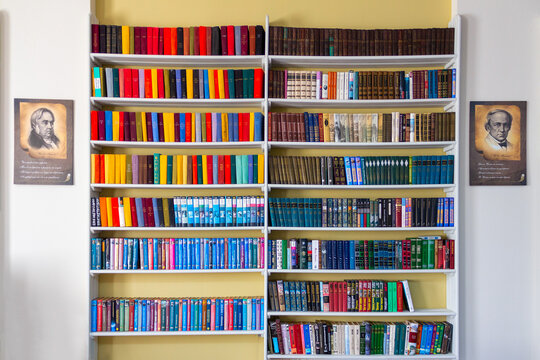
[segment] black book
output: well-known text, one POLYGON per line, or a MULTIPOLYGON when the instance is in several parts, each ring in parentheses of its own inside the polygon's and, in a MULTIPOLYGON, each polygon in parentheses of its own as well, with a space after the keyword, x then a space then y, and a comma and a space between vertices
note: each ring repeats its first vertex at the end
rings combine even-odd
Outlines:
POLYGON ((221 49, 221 32, 219 26, 215 26, 211 28, 212 35, 211 46, 211 55, 220 55, 222 54, 221 49))
POLYGON ((99 25, 99 52, 102 53, 106 53, 107 51, 107 45, 106 47, 107 39, 107 26, 105 25, 99 25))
POLYGON ((153 178, 154 180, 154 172, 153 159, 153 155, 148 155, 146 156, 147 162, 147 184, 152 184, 154 183, 153 178))
MULTIPOLYGON (((157 210, 157 212, 159 224, 160 227, 164 227, 165 226, 164 223, 163 203, 162 198, 158 198, 156 199, 157 205, 157 209, 154 209, 154 213, 157 210)), ((156 224, 156 228, 158 226, 157 222, 156 224)))
POLYGON ((172 227, 173 226, 177 226, 176 222, 175 224, 174 206, 174 199, 172 198, 167 198, 167 200, 169 208, 169 221, 172 227))
POLYGON ((106 25, 106 53, 111 53, 111 29, 112 25, 106 25))
POLYGON ((194 99, 198 99, 200 98, 199 91, 199 71, 198 69, 194 69, 193 72, 193 97, 194 99))
POLYGON ((329 327, 327 323, 322 323, 322 337, 321 335, 322 341, 322 353, 325 354, 330 354, 331 352, 329 346, 330 342, 329 337, 329 327))
POLYGON ((334 240, 333 242, 332 240, 332 269, 339 269, 338 264, 338 259, 339 255, 338 250, 338 245, 339 241, 338 240, 334 240))
POLYGON ((255 43, 255 55, 264 55, 265 39, 265 34, 264 29, 262 25, 256 25, 255 30, 255 38, 256 36, 255 43))
POLYGON ((97 226, 96 215, 96 199, 95 197, 91 197, 91 226, 93 227, 97 226))
MULTIPOLYGON (((120 26, 115 26, 116 30, 116 39, 117 37, 116 44, 116 50, 115 52, 118 54, 122 54, 122 27, 120 26)), ((113 50, 114 51, 114 47, 113 50)))
MULTIPOLYGON (((110 32, 111 34, 110 49, 111 53, 118 53, 117 50, 117 38, 118 40, 117 33, 117 27, 113 25, 112 24, 110 32)), ((121 41, 121 37, 120 35, 120 39, 121 41)))
POLYGON ((417 203, 419 206, 419 220, 417 219, 419 228, 420 227, 425 227, 426 225, 426 211, 425 213, 426 207, 426 203, 425 198, 419 198, 418 200, 417 198, 417 203))
POLYGON ((183 28, 181 27, 179 27, 175 30, 177 30, 177 54, 180 55, 184 55, 183 32, 183 28))
POLYGON ((243 91, 244 93, 243 84, 243 72, 244 71, 236 69, 238 70, 234 70, 235 93, 235 98, 240 99, 238 98, 243 98, 243 91))
POLYGON ((344 269, 344 256, 345 256, 344 252, 343 241, 337 241, 337 255, 338 253, 337 260, 337 269, 344 269))
POLYGON ((187 94, 186 79, 186 69, 181 69, 180 72, 181 80, 182 94, 182 98, 185 99, 187 98, 187 94))
POLYGON ((169 69, 169 78, 170 94, 170 98, 177 98, 176 85, 176 71, 173 69, 169 69))

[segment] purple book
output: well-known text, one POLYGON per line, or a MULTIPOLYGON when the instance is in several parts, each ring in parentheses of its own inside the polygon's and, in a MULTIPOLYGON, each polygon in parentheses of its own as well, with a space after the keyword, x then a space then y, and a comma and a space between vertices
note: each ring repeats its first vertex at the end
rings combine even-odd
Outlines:
POLYGON ((139 184, 139 166, 138 155, 132 155, 132 184, 139 184))

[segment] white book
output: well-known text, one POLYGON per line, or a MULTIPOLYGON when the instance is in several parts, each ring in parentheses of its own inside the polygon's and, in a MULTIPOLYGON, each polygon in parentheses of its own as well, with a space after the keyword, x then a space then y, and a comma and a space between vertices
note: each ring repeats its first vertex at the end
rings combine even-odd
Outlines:
POLYGON ((416 115, 415 113, 411 113, 410 116, 410 142, 414 142, 416 141, 415 136, 416 138, 416 115))
POLYGON ((317 99, 318 81, 319 78, 317 74, 317 71, 311 71, 311 93, 310 98, 313 99, 317 99))
POLYGON ((253 330, 255 329, 251 329, 252 319, 253 314, 252 313, 251 299, 248 298, 247 301, 247 329, 249 330, 253 330))
POLYGON ((322 73, 321 90, 321 99, 328 99, 328 73, 324 73, 323 75, 322 73))
POLYGON ((409 322, 407 328, 406 347, 405 352, 406 350, 406 355, 415 355, 417 350, 416 347, 416 342, 409 342, 410 337, 412 333, 416 333, 418 337, 418 328, 419 324, 415 322, 409 322))
POLYGON ((322 77, 322 73, 321 71, 317 71, 316 74, 316 82, 315 95, 315 99, 321 99, 321 88, 322 80, 321 75, 322 77))
POLYGON ((280 325, 282 333, 283 347, 283 353, 287 355, 291 352, 290 348, 288 326, 287 324, 281 323, 280 325))
POLYGON ((315 335, 314 326, 313 324, 309 324, 310 342, 311 355, 312 354, 316 354, 315 343, 315 335))
POLYGON ((406 84, 408 80, 409 86, 409 99, 414 99, 413 86, 413 78, 411 73, 407 73, 406 75, 405 73, 405 82, 406 84))
POLYGON ((410 290, 408 282, 408 280, 402 280, 403 290, 405 294, 405 298, 407 302, 407 306, 408 306, 410 312, 414 312, 414 307, 410 290))
POLYGON ((359 142, 360 140, 360 134, 363 130, 361 127, 359 119, 360 118, 360 114, 353 114, 353 141, 355 142, 359 142))
POLYGON ((343 329, 344 335, 344 340, 345 338, 344 345, 346 346, 344 346, 342 354, 345 355, 350 355, 350 326, 347 322, 347 324, 344 324, 344 331, 343 329))
POLYGON ((125 227, 125 218, 124 211, 123 198, 118 198, 119 206, 118 212, 119 214, 119 223, 120 227, 125 227))
POLYGON ((282 257, 282 244, 283 240, 277 240, 275 241, 276 247, 276 268, 278 269, 282 269, 282 262, 283 264, 282 257))
POLYGON ((395 346, 394 348, 395 340, 395 335, 396 325, 394 324, 392 324, 388 327, 390 327, 389 345, 389 349, 388 354, 390 355, 394 355, 395 351, 395 346))
POLYGON ((347 95, 347 99, 351 100, 354 99, 354 98, 355 72, 351 70, 348 73, 347 95))
POLYGON ((371 142, 377 142, 378 140, 378 113, 373 113, 371 119, 372 137, 371 142))
POLYGON ((312 269, 316 270, 319 269, 319 240, 312 240, 312 269))
POLYGON ((202 140, 201 118, 201 114, 199 113, 195 113, 195 134, 196 142, 201 142, 202 140))

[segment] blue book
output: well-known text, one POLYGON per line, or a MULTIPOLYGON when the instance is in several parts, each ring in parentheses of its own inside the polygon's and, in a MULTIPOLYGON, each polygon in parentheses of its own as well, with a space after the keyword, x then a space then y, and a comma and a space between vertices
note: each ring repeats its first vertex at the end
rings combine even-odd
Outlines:
POLYGON ((260 112, 255 112, 254 115, 254 141, 263 141, 264 136, 263 133, 263 121, 264 123, 263 114, 260 112))
POLYGON ((233 299, 233 330, 238 330, 238 322, 239 318, 238 313, 238 299, 233 299))
POLYGON ((448 226, 453 227, 454 225, 454 198, 450 198, 448 199, 449 203, 449 213, 448 217, 449 219, 448 223, 448 226))
POLYGON ((175 81, 176 79, 176 97, 177 99, 181 99, 182 98, 182 94, 181 77, 181 71, 178 69, 176 69, 175 72, 176 76, 175 81))
POLYGON ((158 258, 159 240, 156 238, 154 238, 153 241, 153 270, 157 270, 158 268, 158 258))
POLYGON ((225 312, 224 305, 224 300, 222 299, 218 299, 219 301, 219 330, 224 330, 224 310, 225 312))
POLYGON ((311 134, 309 120, 309 114, 308 112, 304 112, 304 121, 305 137, 307 142, 311 142, 311 134))
POLYGON ((444 227, 448 227, 450 223, 449 220, 449 209, 450 211, 449 204, 449 198, 445 197, 446 198, 443 198, 444 203, 443 214, 444 223, 443 224, 444 227))
POLYGON ((354 73, 354 84, 353 95, 353 99, 359 99, 358 85, 359 83, 359 73, 360 72, 356 71, 354 73))
POLYGON ((411 178, 410 183, 413 184, 418 184, 418 174, 419 164, 418 162, 419 156, 412 156, 411 173, 411 178))
POLYGON ((193 197, 189 196, 191 197, 187 197, 187 211, 188 223, 188 227, 193 227, 194 225, 194 210, 193 197))
POLYGON ((194 241, 194 261, 194 269, 200 269, 201 267, 200 259, 201 257, 201 252, 200 254, 201 246, 201 239, 199 238, 195 238, 194 241))
POLYGON ((238 113, 234 113, 233 116, 234 138, 234 141, 237 142, 239 141, 239 115, 238 113))
POLYGON ((448 184, 453 184, 454 182, 454 155, 448 155, 447 158, 447 168, 446 175, 447 173, 446 182, 448 184))
POLYGON ((133 331, 139 331, 139 312, 140 314, 139 305, 139 301, 140 300, 136 299, 134 301, 133 314, 134 312, 133 321, 133 331))
POLYGON ((142 240, 143 244, 143 251, 142 258, 143 268, 144 270, 148 270, 149 263, 148 254, 148 240, 147 238, 143 238, 142 240))
POLYGON ((159 142, 159 134, 158 121, 158 117, 156 112, 152 112, 151 114, 152 132, 153 138, 153 142, 159 142))
POLYGON ((260 298, 262 299, 257 299, 257 304, 259 311, 259 315, 258 319, 259 325, 258 329, 261 330, 262 330, 265 322, 264 315, 265 317, 264 310, 264 299, 260 298))
POLYGON ((220 113, 215 113, 216 119, 216 123, 217 127, 216 128, 216 137, 212 137, 215 142, 221 142, 223 141, 222 136, 222 114, 220 113))
POLYGON ((258 313, 257 308, 258 310, 257 301, 259 299, 252 299, 251 302, 251 320, 252 318, 251 327, 250 326, 249 330, 258 330, 257 323, 258 318, 258 313))
POLYGON ((349 268, 350 270, 354 270, 355 268, 355 241, 353 240, 349 240, 349 261, 350 259, 349 268))
POLYGON ((256 155, 246 155, 248 164, 248 180, 247 184, 253 184, 254 182, 254 162, 253 160, 254 156, 258 156, 256 155))
POLYGON ((204 249, 203 254, 204 254, 203 263, 203 269, 210 269, 210 255, 209 257, 211 244, 211 239, 207 238, 205 238, 201 241, 203 241, 203 245, 204 249))
POLYGON ((187 301, 188 300, 184 299, 182 301, 182 318, 181 331, 187 331, 187 301))
POLYGON ((220 226, 224 227, 226 223, 226 203, 225 198, 224 196, 220 196, 219 199, 219 221, 218 226, 220 226))
POLYGON ((350 158, 347 156, 345 156, 344 159, 345 166, 346 184, 348 185, 352 185, 352 178, 351 167, 350 158))
POLYGON ((243 305, 244 299, 238 299, 237 311, 238 315, 237 330, 242 330, 243 324, 243 305))
POLYGON ((127 239, 124 239, 123 250, 122 268, 123 270, 127 270, 128 260, 128 249, 129 251, 128 243, 127 239))
POLYGON ((95 299, 91 301, 91 330, 92 332, 96 332, 97 330, 97 299, 96 301, 95 299))
POLYGON ((227 120, 228 126, 228 141, 230 142, 234 141, 234 128, 233 113, 227 113, 227 117, 228 121, 227 120))
POLYGON ((431 168, 430 180, 429 184, 438 184, 437 179, 437 175, 440 171, 440 157, 436 156, 430 156, 431 168))
POLYGON ((210 98, 209 87, 209 80, 208 69, 204 69, 203 71, 204 79, 204 97, 205 99, 209 99, 210 98))
POLYGON ((141 309, 142 318, 141 323, 141 331, 146 331, 147 329, 146 324, 147 326, 147 300, 143 300, 145 299, 141 300, 142 304, 141 309))
POLYGON ((218 240, 216 239, 212 239, 212 249, 213 247, 212 256, 212 261, 211 259, 213 269, 217 269, 219 268, 218 263, 219 250, 218 245, 218 240))
POLYGON ((155 227, 161 227, 159 215, 157 198, 152 198, 153 214, 155 223, 155 227))
POLYGON ((231 99, 235 98, 235 83, 234 70, 230 69, 231 70, 226 70, 228 73, 228 81, 229 91, 229 95, 231 99))
POLYGON ((356 158, 357 157, 351 156, 353 157, 349 157, 351 173, 351 185, 358 185, 357 169, 356 158))
POLYGON ((180 142, 186 142, 186 114, 184 113, 180 113, 179 116, 180 130, 179 139, 180 137, 180 142))
POLYGON ((247 330, 247 326, 248 326, 247 322, 248 316, 247 317, 248 311, 248 299, 244 299, 242 305, 242 330, 247 330))
POLYGON ((112 132, 112 111, 105 111, 105 140, 110 141, 114 140, 113 139, 112 132))
POLYGON ((309 324, 304 324, 302 325, 304 334, 305 350, 305 354, 312 354, 310 343, 311 343, 310 339, 310 335, 309 324))

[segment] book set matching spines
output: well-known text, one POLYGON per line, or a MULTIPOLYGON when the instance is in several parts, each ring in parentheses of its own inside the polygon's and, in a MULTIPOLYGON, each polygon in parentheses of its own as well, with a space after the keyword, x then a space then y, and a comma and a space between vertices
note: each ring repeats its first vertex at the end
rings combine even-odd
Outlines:
POLYGON ((264 184, 264 154, 246 155, 167 155, 155 153, 151 155, 103 154, 91 154, 91 183, 96 184, 153 184, 172 185, 199 184, 203 185, 212 184, 264 184))
POLYGON ((392 312, 414 311, 408 280, 400 281, 360 280, 328 281, 288 281, 279 280, 268 282, 269 303, 270 311, 287 312, 392 312))
POLYGON ((91 270, 198 270, 221 269, 263 269, 265 265, 264 254, 264 238, 91 238, 91 270))
POLYGON ((427 269, 454 269, 455 259, 455 245, 454 240, 444 239, 439 236, 421 236, 402 240, 311 240, 303 238, 284 240, 268 240, 268 251, 267 260, 269 269, 350 270, 391 270, 402 269, 406 270, 427 269))
POLYGON ((271 184, 297 184, 308 185, 312 184, 331 185, 385 185, 408 184, 453 184, 454 164, 454 155, 445 156, 380 156, 376 157, 344 156, 322 156, 318 157, 300 156, 269 156, 269 175, 271 184))
POLYGON ((264 73, 262 69, 165 69, 147 68, 143 69, 94 67, 92 71, 93 97, 133 98, 170 99, 246 99, 263 98, 264 90, 264 73))
POLYGON ((388 113, 344 114, 336 113, 285 113, 275 112, 268 115, 268 141, 300 142, 358 142, 365 143, 388 142, 415 142, 438 141, 455 141, 455 113, 451 112, 445 113, 402 113, 396 112, 388 113))
POLYGON ((295 323, 281 321, 279 318, 269 320, 268 329, 268 349, 270 354, 344 355, 421 355, 450 354, 452 350, 453 324, 446 321, 365 322, 335 322, 323 321, 295 323))
POLYGON ((104 197, 91 197, 91 227, 208 227, 231 227, 264 226, 264 198, 260 196, 214 196, 196 197, 189 196, 185 197, 163 198, 104 197))
POLYGON ((169 113, 147 112, 101 111, 91 111, 91 140, 108 141, 166 142, 227 142, 264 141, 264 117, 261 112, 243 113, 169 113))
POLYGON ((106 332, 193 331, 231 331, 264 330, 264 300, 260 298, 96 298, 91 301, 91 332, 106 332))
POLYGON ((359 199, 353 198, 269 198, 269 209, 271 226, 278 227, 332 227, 336 228, 343 227, 361 228, 370 227, 454 227, 454 197, 445 197, 443 198, 381 198, 372 200, 364 198, 359 199))
POLYGON ((269 26, 269 55, 318 56, 391 56, 414 55, 431 55, 454 54, 454 40, 455 32, 454 28, 397 29, 372 29, 368 30, 352 29, 320 28, 308 28, 269 26))
POLYGON ((268 94, 269 98, 288 99, 346 100, 419 99, 456 98, 456 69, 435 69, 433 70, 415 70, 410 72, 400 71, 346 71, 338 72, 330 71, 326 72, 320 71, 294 70, 270 70, 268 74, 268 94))
POLYGON ((222 26, 163 27, 124 26, 91 24, 92 36, 92 53, 132 54, 155 55, 210 55, 214 56, 243 55, 265 55, 265 31, 262 25, 222 26))

